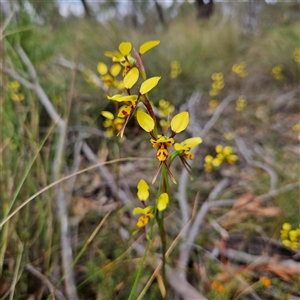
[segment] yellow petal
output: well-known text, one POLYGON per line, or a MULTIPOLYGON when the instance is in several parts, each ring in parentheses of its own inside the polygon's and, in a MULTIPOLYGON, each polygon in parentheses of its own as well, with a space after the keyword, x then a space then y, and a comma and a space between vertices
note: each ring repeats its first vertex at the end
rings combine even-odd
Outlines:
POLYGON ((142 208, 138 207, 133 209, 133 213, 134 215, 141 214, 147 216, 150 220, 153 216, 153 208, 152 206, 148 206, 144 208, 142 208))
POLYGON ((138 187, 138 193, 137 191, 138 198, 142 201, 146 201, 148 199, 149 195, 149 187, 147 183, 142 179, 141 179, 138 184, 137 189, 138 187))
POLYGON ((188 147, 183 146, 181 143, 175 143, 174 147, 176 151, 188 150, 188 147))
POLYGON ((119 49, 121 53, 123 56, 127 56, 130 52, 132 48, 132 46, 130 42, 123 42, 119 45, 119 49))
POLYGON ((157 209, 160 211, 162 211, 166 209, 167 205, 169 202, 169 197, 167 193, 162 193, 157 201, 157 209))
POLYGON ((207 155, 207 157, 206 155, 204 159, 206 163, 212 163, 213 159, 214 158, 210 155, 207 155))
POLYGON ((139 50, 139 54, 141 55, 144 54, 144 53, 158 45, 161 42, 158 40, 152 40, 154 41, 150 41, 146 42, 140 46, 139 50))
POLYGON ((111 112, 107 111, 102 111, 101 114, 106 118, 110 120, 113 120, 114 118, 114 116, 111 112))
POLYGON ((104 55, 108 57, 113 58, 113 59, 116 58, 120 60, 120 59, 124 59, 124 56, 120 53, 116 51, 113 52, 107 51, 103 53, 105 54, 104 55))
POLYGON ((123 118, 124 118, 130 115, 132 111, 135 107, 135 106, 131 104, 129 105, 124 105, 120 108, 118 113, 118 117, 123 118))
POLYGON ((233 154, 229 155, 226 159, 227 159, 228 163, 233 164, 238 160, 238 156, 233 154))
POLYGON ((10 83, 9 81, 9 86, 11 89, 16 90, 20 88, 20 83, 17 81, 11 81, 10 83))
POLYGON ((142 215, 139 219, 137 223, 137 226, 140 228, 145 227, 149 222, 150 218, 148 216, 144 215, 142 215))
POLYGON ((139 77, 139 72, 137 68, 135 67, 133 67, 124 78, 123 82, 126 89, 131 89, 133 86, 137 81, 139 77))
POLYGON ((181 141, 181 145, 184 147, 188 147, 186 148, 192 149, 199 144, 202 143, 202 139, 199 137, 192 137, 194 138, 189 138, 185 140, 182 143, 181 141))
POLYGON ((153 118, 144 111, 141 109, 140 108, 137 112, 137 120, 140 126, 147 132, 149 132, 153 130, 155 124, 153 118))
POLYGON ((99 62, 97 66, 97 69, 100 74, 100 75, 104 75, 106 74, 108 70, 106 64, 102 62, 99 62))
POLYGON ((172 131, 178 133, 186 129, 187 126, 189 122, 189 113, 187 112, 181 112, 173 117, 171 121, 171 127, 172 131))
POLYGON ((131 102, 135 102, 137 99, 137 95, 129 95, 125 96, 120 94, 115 94, 117 95, 109 96, 107 94, 107 98, 110 100, 116 101, 119 102, 126 102, 130 101, 131 102))
POLYGON ((291 224, 289 223, 284 223, 282 226, 283 229, 287 231, 290 231, 291 229, 291 224))
POLYGON ((297 240, 297 235, 298 237, 296 230, 292 230, 290 231, 289 232, 289 237, 292 242, 296 242, 297 240))
POLYGON ((169 154, 167 149, 163 148, 162 149, 158 149, 157 152, 156 156, 159 161, 164 161, 168 158, 169 154))
POLYGON ((110 74, 115 77, 119 74, 121 69, 121 65, 119 64, 113 64, 110 69, 110 74))
POLYGON ((223 150, 223 146, 221 145, 217 145, 215 149, 217 153, 221 153, 223 150))
POLYGON ((232 147, 228 146, 227 146, 225 148, 224 146, 223 152, 225 156, 227 156, 231 154, 232 152, 232 147))
POLYGON ((162 77, 157 76, 155 77, 153 77, 148 79, 141 84, 140 91, 141 94, 145 94, 147 93, 155 87, 158 83, 161 78, 162 77))
POLYGON ((144 214, 144 210, 142 208, 138 207, 136 208, 134 208, 133 213, 135 215, 140 214, 144 214))
POLYGON ((216 167, 220 166, 222 164, 222 160, 219 158, 214 158, 212 162, 212 165, 216 167))

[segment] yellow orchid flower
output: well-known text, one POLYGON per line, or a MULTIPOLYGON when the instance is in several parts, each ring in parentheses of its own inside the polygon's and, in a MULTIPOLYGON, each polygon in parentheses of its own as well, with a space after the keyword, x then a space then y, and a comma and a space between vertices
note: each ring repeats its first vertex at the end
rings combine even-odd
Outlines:
POLYGON ((119 118, 126 118, 119 133, 122 137, 124 133, 125 128, 129 120, 134 113, 135 110, 138 102, 138 96, 136 95, 125 95, 117 94, 112 96, 106 95, 109 100, 120 102, 125 102, 126 104, 122 106, 119 110, 118 115, 119 118))
POLYGON ((141 214, 142 215, 139 219, 137 223, 137 226, 140 228, 146 226, 153 217, 153 208, 152 206, 148 206, 144 208, 138 208, 140 207, 134 208, 133 213, 135 215, 141 214))
MULTIPOLYGON (((113 62, 117 62, 121 64, 124 68, 123 73, 123 77, 125 77, 131 69, 133 67, 136 65, 136 60, 131 56, 132 44, 129 42, 121 42, 119 45, 119 52, 117 51, 112 52, 108 51, 104 52, 105 56, 112 58, 113 62)), ((152 40, 154 41, 150 41, 146 42, 140 46, 138 55, 136 56, 139 56, 145 53, 156 46, 161 42, 157 40, 152 40)), ((141 70, 142 74, 143 76, 143 72, 141 70)))
POLYGON ((107 94, 107 98, 110 100, 116 101, 119 102, 125 102, 126 104, 119 109, 118 117, 124 118, 128 117, 132 115, 137 105, 138 101, 138 96, 136 95, 127 95, 115 94, 117 95, 109 96, 107 94))
POLYGON ((106 119, 103 123, 103 127, 106 128, 106 135, 107 137, 111 137, 115 134, 113 133, 116 132, 118 133, 121 129, 125 120, 121 118, 117 117, 114 116, 111 112, 107 111, 102 111, 101 113, 106 119))
POLYGON ((202 139, 199 137, 195 137, 187 139, 180 143, 175 143, 174 147, 176 151, 180 151, 182 152, 181 155, 188 158, 189 159, 194 159, 194 154, 190 152, 194 147, 201 143, 202 143, 202 139))
POLYGON ((113 64, 109 70, 105 63, 101 62, 99 62, 97 66, 97 69, 100 75, 100 79, 104 82, 105 86, 109 88, 109 87, 113 86, 119 88, 117 89, 122 89, 123 87, 118 80, 115 79, 115 77, 119 74, 121 70, 121 66, 118 64, 113 64))
POLYGON ((174 139, 173 138, 165 137, 167 136, 158 135, 157 139, 151 139, 150 141, 152 144, 154 148, 158 149, 157 152, 156 156, 159 161, 164 161, 168 158, 169 154, 167 149, 171 147, 174 143, 174 139))

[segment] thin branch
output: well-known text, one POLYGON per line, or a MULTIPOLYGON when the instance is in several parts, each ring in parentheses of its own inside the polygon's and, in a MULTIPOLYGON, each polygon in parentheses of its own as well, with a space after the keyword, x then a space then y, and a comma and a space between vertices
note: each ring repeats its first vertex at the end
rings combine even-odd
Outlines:
POLYGON ((175 291, 177 291, 184 300, 189 300, 194 299, 201 300, 205 300, 208 298, 206 298, 188 282, 184 279, 182 279, 178 273, 173 269, 171 269, 167 264, 166 269, 166 271, 167 279, 169 283, 175 291))
POLYGON ((54 286, 52 284, 46 276, 44 275, 30 264, 26 264, 25 266, 25 270, 26 270, 40 280, 47 288, 49 292, 54 294, 55 297, 59 300, 64 300, 66 299, 62 293, 58 290, 55 290, 54 286))
POLYGON ((299 189, 300 185, 300 182, 296 182, 288 184, 281 188, 270 191, 267 193, 260 196, 259 197, 262 202, 262 203, 266 202, 270 200, 279 194, 283 193, 288 192, 298 187, 299 189))
POLYGON ((242 154, 248 164, 251 166, 260 168, 264 170, 269 174, 270 178, 270 191, 272 191, 276 189, 278 180, 276 172, 274 171, 272 167, 265 163, 259 162, 252 159, 252 156, 250 151, 249 148, 239 136, 235 134, 234 139, 236 143, 240 153, 242 154))

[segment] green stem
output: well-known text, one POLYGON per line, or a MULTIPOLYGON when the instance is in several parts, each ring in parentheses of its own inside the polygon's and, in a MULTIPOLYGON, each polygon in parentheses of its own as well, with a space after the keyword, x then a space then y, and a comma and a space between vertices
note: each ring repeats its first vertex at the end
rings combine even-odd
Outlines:
POLYGON ((166 234, 164 228, 164 223, 163 225, 164 219, 164 211, 161 212, 161 217, 159 217, 159 212, 156 216, 156 219, 158 224, 160 237, 161 238, 162 248, 162 269, 161 267, 162 273, 162 277, 165 288, 166 294, 164 295, 164 299, 168 299, 167 294, 167 285, 165 268, 166 264, 166 257, 165 255, 167 250, 166 247, 166 234))
MULTIPOLYGON (((166 248, 166 234, 164 228, 164 211, 161 212, 161 217, 157 214, 156 218, 158 223, 160 236, 162 245, 162 277, 165 288, 166 293, 164 297, 164 299, 168 299, 168 293, 166 275, 166 253, 167 249, 166 248)), ((162 193, 170 193, 169 179, 167 170, 165 165, 163 163, 162 170, 162 174, 160 182, 160 186, 162 187, 162 193)))

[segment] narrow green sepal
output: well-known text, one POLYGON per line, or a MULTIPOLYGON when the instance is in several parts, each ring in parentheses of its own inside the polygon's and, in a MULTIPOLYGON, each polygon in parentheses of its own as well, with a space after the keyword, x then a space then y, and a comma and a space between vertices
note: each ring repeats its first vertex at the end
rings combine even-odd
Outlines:
POLYGON ((174 159, 178 156, 180 156, 180 155, 182 151, 175 151, 171 153, 170 158, 170 165, 172 163, 174 159))

